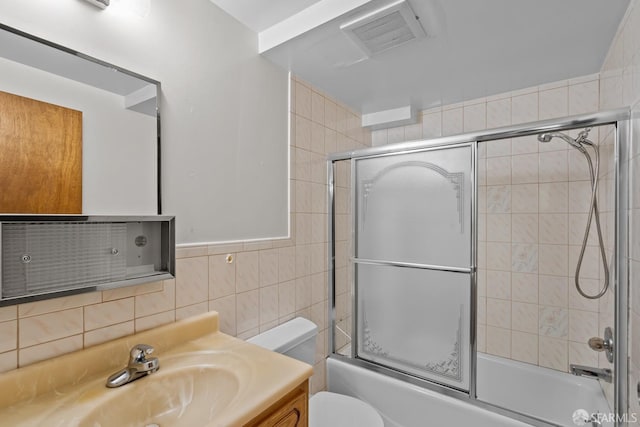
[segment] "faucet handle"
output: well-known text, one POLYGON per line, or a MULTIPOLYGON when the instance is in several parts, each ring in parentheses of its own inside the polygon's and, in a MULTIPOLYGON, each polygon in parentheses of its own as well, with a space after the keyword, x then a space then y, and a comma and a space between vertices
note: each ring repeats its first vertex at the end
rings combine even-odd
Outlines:
POLYGON ((137 344, 130 350, 131 361, 140 362, 145 360, 146 356, 152 354, 154 351, 154 347, 144 344, 137 344))
POLYGON ((609 326, 605 330, 604 338, 597 337, 593 337, 588 340, 588 344, 591 349, 598 352, 605 351, 607 359, 610 363, 613 363, 614 347, 613 337, 612 330, 609 326))

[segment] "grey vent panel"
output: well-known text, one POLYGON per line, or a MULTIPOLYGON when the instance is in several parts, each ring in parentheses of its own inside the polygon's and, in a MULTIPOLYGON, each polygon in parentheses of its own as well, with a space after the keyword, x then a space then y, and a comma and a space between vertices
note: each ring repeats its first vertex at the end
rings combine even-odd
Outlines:
POLYGON ((125 280, 127 271, 126 258, 120 253, 126 246, 127 226, 123 223, 54 223, 50 224, 5 224, 2 231, 2 244, 3 298, 12 297, 28 294, 37 294, 54 290, 66 290, 107 282, 125 280), (114 249, 119 254, 113 254, 114 249))
POLYGON ((175 218, 166 216, 70 216, 0 215, 0 306, 54 297, 66 294, 107 289, 175 278, 175 218))
POLYGON ((425 37, 426 33, 406 0, 399 0, 357 18, 339 27, 369 56, 372 56, 421 37, 425 37))

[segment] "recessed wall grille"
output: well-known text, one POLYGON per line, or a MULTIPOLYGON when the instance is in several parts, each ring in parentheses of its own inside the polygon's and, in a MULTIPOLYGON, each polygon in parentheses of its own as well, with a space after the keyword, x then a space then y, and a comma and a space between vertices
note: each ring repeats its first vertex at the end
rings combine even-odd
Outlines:
POLYGON ((417 17, 406 0, 398 0, 374 11, 370 12, 342 25, 341 29, 348 36, 370 57, 413 40, 426 37, 425 31, 417 17))

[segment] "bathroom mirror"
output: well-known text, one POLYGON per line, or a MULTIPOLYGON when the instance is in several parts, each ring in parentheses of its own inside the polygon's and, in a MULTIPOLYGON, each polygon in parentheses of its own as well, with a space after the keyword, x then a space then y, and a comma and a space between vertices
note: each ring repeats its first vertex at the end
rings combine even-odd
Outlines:
MULTIPOLYGON (((160 90, 159 82, 10 27, 0 23, 0 91, 15 99, 35 103, 35 108, 12 115, 9 101, 0 103, 0 161, 11 162, 10 152, 16 148, 16 138, 28 134, 28 146, 38 143, 43 144, 42 130, 21 130, 22 121, 38 120, 63 134, 69 133, 64 125, 47 125, 47 118, 39 107, 51 106, 75 113, 80 117, 79 136, 81 152, 77 161, 81 174, 77 179, 81 188, 81 211, 60 213, 78 213, 94 215, 149 215, 161 213, 160 186, 160 146, 158 97, 160 90)), ((41 149, 31 149, 28 154, 22 153, 28 165, 39 163, 45 168, 55 166, 54 162, 64 162, 66 168, 71 157, 66 151, 55 160, 44 144, 41 149)), ((25 173, 24 177, 14 180, 7 178, 3 180, 5 188, 16 188, 15 182, 47 189, 53 184, 47 178, 33 183, 33 174, 25 173)), ((57 213, 48 211, 31 211, 27 208, 9 211, 10 203, 3 213, 57 213)), ((21 190, 16 199, 35 197, 30 190, 21 190)), ((9 163, 12 173, 21 172, 15 163, 9 163)))

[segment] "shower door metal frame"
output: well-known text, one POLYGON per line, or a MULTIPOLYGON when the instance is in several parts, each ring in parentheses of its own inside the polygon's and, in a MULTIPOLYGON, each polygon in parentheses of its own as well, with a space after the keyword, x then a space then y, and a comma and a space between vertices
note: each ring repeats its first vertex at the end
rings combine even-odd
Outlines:
MULTIPOLYGON (((628 374, 627 357, 629 287, 628 278, 628 198, 629 183, 628 156, 631 114, 629 108, 614 110, 527 123, 505 127, 419 141, 400 143, 332 154, 327 156, 328 208, 328 246, 329 328, 329 351, 330 357, 417 385, 466 402, 485 409, 537 426, 554 426, 549 422, 479 400, 476 394, 477 360, 477 339, 476 335, 477 295, 477 146, 479 142, 540 134, 546 132, 561 131, 594 126, 615 125, 615 231, 614 241, 615 277, 615 294, 614 298, 615 322, 614 408, 615 414, 625 414, 628 410, 628 374), (354 176, 354 159, 375 156, 396 154, 455 146, 469 143, 473 146, 472 167, 475 172, 471 177, 472 193, 472 214, 471 223, 472 253, 470 318, 471 322, 470 339, 471 361, 468 393, 364 360, 355 358, 354 339, 356 333, 355 292, 355 264, 352 259, 355 254, 354 226, 355 218, 353 206, 356 202, 353 181, 351 185, 352 221, 350 233, 353 244, 348 268, 352 268, 351 301, 353 323, 351 340, 352 358, 336 353, 334 334, 336 329, 335 294, 335 162, 350 160, 352 180, 354 176)), ((623 423, 616 420, 616 427, 622 427, 623 423)))

